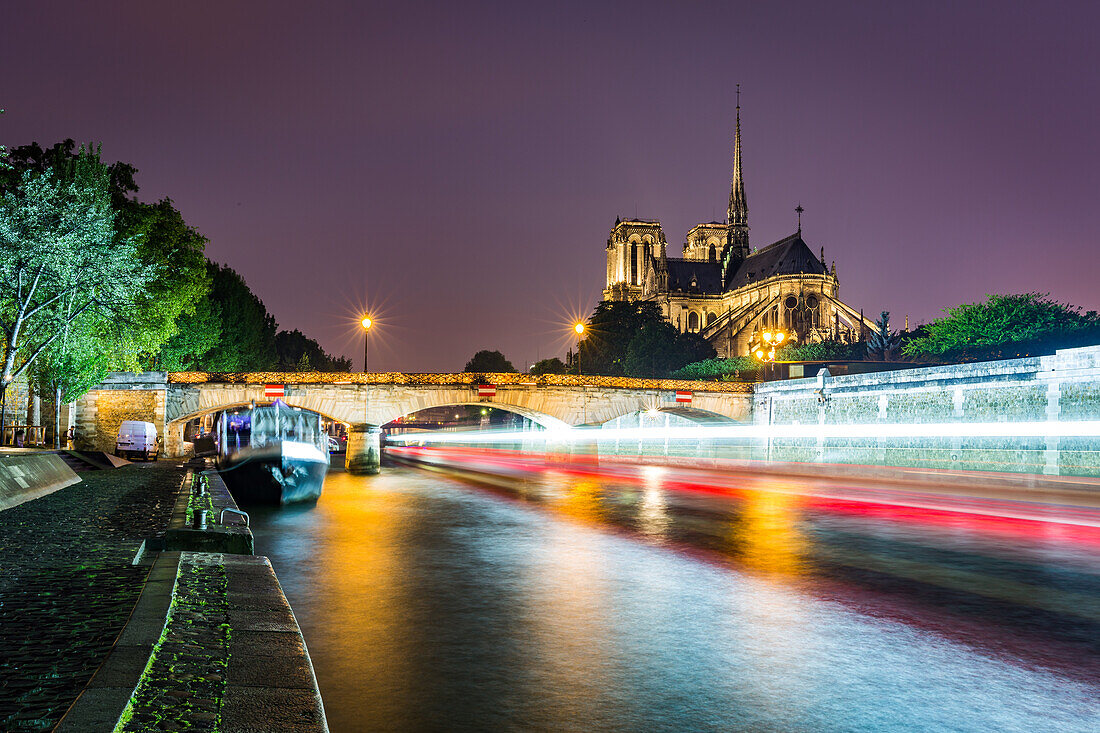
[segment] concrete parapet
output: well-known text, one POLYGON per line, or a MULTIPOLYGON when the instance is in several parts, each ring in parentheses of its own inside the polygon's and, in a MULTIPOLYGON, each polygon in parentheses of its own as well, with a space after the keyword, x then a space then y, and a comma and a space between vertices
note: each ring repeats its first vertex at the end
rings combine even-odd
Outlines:
POLYGON ((49 494, 53 492, 81 481, 80 477, 56 454, 37 451, 26 451, 15 449, 0 449, 0 511, 49 494))

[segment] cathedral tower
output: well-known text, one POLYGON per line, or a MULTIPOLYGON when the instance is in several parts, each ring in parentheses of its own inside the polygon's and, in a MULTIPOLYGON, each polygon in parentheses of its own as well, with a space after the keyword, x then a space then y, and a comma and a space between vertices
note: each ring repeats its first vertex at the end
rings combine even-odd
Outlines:
POLYGON ((660 222, 637 219, 617 219, 608 239, 606 248, 607 262, 606 285, 604 292, 604 300, 632 300, 641 297, 648 267, 653 260, 666 256, 667 243, 660 222))

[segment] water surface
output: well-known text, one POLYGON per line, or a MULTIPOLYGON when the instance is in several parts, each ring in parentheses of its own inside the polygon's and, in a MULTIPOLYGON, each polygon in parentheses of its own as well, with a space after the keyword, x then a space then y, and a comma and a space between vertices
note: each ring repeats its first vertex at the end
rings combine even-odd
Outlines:
POLYGON ((674 489, 658 472, 639 485, 555 472, 478 487, 435 472, 389 467, 373 478, 331 473, 317 506, 255 513, 256 553, 269 555, 309 645, 332 730, 690 730, 859 731, 863 730, 1100 731, 1100 675, 1096 675, 1100 622, 1100 564, 1094 547, 1052 538, 993 534, 969 525, 926 527, 892 518, 843 515, 800 507, 797 498, 755 490, 736 500, 674 489))

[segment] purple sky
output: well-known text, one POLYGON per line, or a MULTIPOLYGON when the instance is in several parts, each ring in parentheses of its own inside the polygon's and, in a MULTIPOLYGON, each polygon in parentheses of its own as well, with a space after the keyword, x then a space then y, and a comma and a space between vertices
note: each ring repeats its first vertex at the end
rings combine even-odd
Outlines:
POLYGON ((797 202, 805 206, 803 238, 837 262, 842 299, 872 315, 888 308, 897 326, 935 318, 943 308, 998 292, 1050 291, 1058 300, 1100 310, 1100 259, 1095 224, 1100 181, 1100 3, 825 3, 821 2, 611 3, 113 2, 5 3, 0 51, 0 142, 9 146, 64 139, 102 141, 105 158, 134 163, 145 200, 168 196, 211 242, 207 254, 239 271, 285 329, 299 328, 336 353, 363 358, 357 315, 368 303, 378 322, 371 343, 371 370, 459 370, 476 349, 500 349, 518 366, 566 351, 570 318, 591 311, 604 284, 604 244, 617 214, 661 219, 674 257, 690 225, 724 216, 731 169, 734 82, 741 82, 744 162, 752 245, 763 246, 793 232, 797 202))

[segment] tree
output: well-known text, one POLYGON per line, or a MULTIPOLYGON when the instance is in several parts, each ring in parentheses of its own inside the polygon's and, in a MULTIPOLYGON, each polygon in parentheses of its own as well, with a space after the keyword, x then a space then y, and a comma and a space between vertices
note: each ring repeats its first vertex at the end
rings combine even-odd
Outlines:
MULTIPOLYGON (((187 224, 168 197, 154 204, 141 203, 136 197, 139 189, 135 179, 138 170, 129 163, 117 162, 105 166, 111 207, 115 212, 116 238, 137 242, 137 253, 143 263, 154 268, 154 277, 137 299, 136 305, 127 318, 132 326, 119 336, 128 344, 119 353, 123 361, 112 366, 120 369, 163 368, 163 358, 190 361, 201 354, 182 354, 179 349, 190 343, 203 347, 203 340, 194 338, 195 333, 175 343, 167 356, 159 354, 163 345, 183 327, 182 317, 191 316, 209 294, 210 280, 203 252, 208 240, 187 224)), ((22 174, 27 172, 44 173, 70 170, 81 153, 71 138, 43 149, 37 142, 13 149, 10 154, 11 168, 0 175, 0 189, 14 190, 22 174)))
MULTIPOLYGON (((132 200, 124 207, 122 219, 126 224, 126 229, 139 239, 138 255, 144 263, 155 266, 158 274, 149 284, 140 298, 134 314, 140 318, 140 325, 129 333, 135 342, 134 348, 144 359, 143 367, 159 365, 162 347, 181 330, 183 318, 194 316, 201 303, 209 298, 212 283, 204 252, 208 240, 185 222, 170 200, 166 198, 155 204, 145 204, 132 200)), ((185 340, 175 342, 176 349, 189 342, 201 347, 203 341, 185 340)), ((186 354, 183 358, 197 358, 201 354, 186 354)))
POLYGON ((497 351, 481 350, 476 353, 466 364, 463 371, 469 373, 512 373, 517 371, 501 352, 497 351))
POLYGON ((848 343, 830 339, 817 342, 797 343, 790 343, 777 350, 776 361, 823 361, 846 360, 862 360, 866 358, 866 344, 862 342, 848 343))
POLYGON ((212 282, 211 298, 217 304, 221 337, 220 342, 201 359, 205 371, 222 372, 270 371, 277 367, 275 343, 277 324, 262 302, 249 288, 241 276, 230 268, 210 262, 208 267, 212 282))
POLYGON ((530 374, 534 375, 553 374, 566 374, 568 371, 568 366, 557 357, 553 357, 548 359, 543 359, 537 362, 531 367, 530 374))
POLYGON ((62 448, 60 417, 62 403, 73 402, 100 382, 110 369, 116 356, 113 351, 121 341, 121 329, 117 320, 103 318, 92 311, 65 325, 60 334, 40 356, 32 370, 37 393, 51 395, 54 409, 54 448, 62 448))
POLYGON ((327 372, 351 370, 350 360, 345 357, 333 357, 326 353, 316 341, 307 337, 298 330, 290 331, 278 331, 275 340, 275 345, 279 369, 285 371, 314 371, 327 372), (304 363, 306 368, 301 368, 304 363))
POLYGON ((1100 315, 1093 311, 1082 313, 1080 308, 1051 300, 1048 293, 1027 293, 1014 295, 989 295, 984 303, 965 304, 946 309, 947 315, 924 326, 925 335, 912 337, 902 349, 907 356, 964 361, 1005 358, 1038 353, 1052 353, 1056 350, 1100 342, 1100 315))
POLYGON ((761 362, 749 356, 740 356, 729 358, 712 358, 690 363, 675 371, 671 376, 675 378, 698 380, 733 381, 755 381, 761 367, 761 362))
POLYGON ((659 323, 663 321, 658 305, 652 302, 600 301, 587 322, 583 338, 578 345, 578 356, 582 370, 588 374, 626 375, 625 359, 630 342, 646 323, 659 323))
MULTIPOLYGON (((6 187, 0 200, 0 329, 3 333, 3 351, 0 369, 0 402, 5 401, 7 384, 25 372, 68 327, 82 317, 98 316, 127 324, 133 320, 135 306, 157 269, 143 264, 137 254, 137 241, 117 237, 109 190, 110 172, 95 153, 83 149, 61 171, 23 171, 15 188, 6 187)), ((0 424, 6 409, 0 408, 0 424)))
POLYGON ((156 360, 158 368, 165 371, 189 371, 198 370, 206 354, 221 342, 222 330, 220 305, 208 298, 202 298, 196 302, 194 312, 182 314, 176 323, 177 332, 162 346, 156 360))
POLYGON ((716 357, 717 353, 711 344, 698 333, 686 332, 679 335, 677 344, 679 352, 673 370, 678 369, 687 364, 709 359, 716 357))
POLYGON ((636 302, 604 301, 598 304, 585 329, 585 336, 578 348, 581 369, 586 373, 599 374, 658 377, 680 368, 689 363, 715 356, 715 350, 698 334, 680 334, 663 316, 658 305, 648 301, 636 302))
MULTIPOLYGON (((82 153, 83 147, 78 149, 73 139, 67 139, 48 148, 42 148, 37 142, 12 149, 8 154, 6 170, 0 171, 0 188, 5 192, 11 192, 18 188, 23 174, 29 171, 37 173, 58 172, 68 168, 82 153)), ((130 195, 137 193, 138 189, 134 177, 138 171, 132 165, 120 162, 116 162, 106 166, 111 204, 116 211, 120 211, 129 199, 130 195)))
POLYGON ((882 311, 880 318, 875 325, 876 329, 869 334, 866 347, 868 354, 877 355, 882 361, 889 361, 900 346, 902 341, 900 334, 896 331, 890 331, 889 311, 882 311))
POLYGON ((645 323, 628 344, 622 368, 626 374, 632 376, 662 376, 684 365, 684 361, 681 357, 678 341, 679 333, 671 324, 663 321, 658 323, 645 323))

